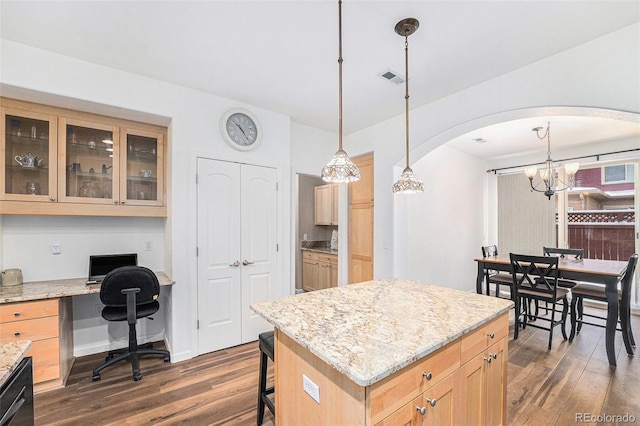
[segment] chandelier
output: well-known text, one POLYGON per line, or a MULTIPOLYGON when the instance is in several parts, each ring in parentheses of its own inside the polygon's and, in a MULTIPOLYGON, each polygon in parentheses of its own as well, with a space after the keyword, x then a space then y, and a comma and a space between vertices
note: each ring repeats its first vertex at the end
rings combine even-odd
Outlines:
POLYGON ((408 84, 409 80, 408 71, 408 36, 414 33, 419 27, 419 20, 412 18, 406 18, 396 24, 395 28, 395 32, 399 35, 405 38, 405 129, 405 146, 406 166, 397 182, 392 186, 392 193, 403 194, 418 193, 423 192, 424 188, 423 182, 415 175, 409 164, 409 93, 408 84))
POLYGON ((339 25, 339 55, 338 59, 339 71, 339 148, 330 161, 322 170, 321 175, 322 179, 326 182, 333 183, 346 183, 360 180, 360 170, 349 158, 347 154, 342 147, 342 65, 343 61, 342 54, 342 1, 338 0, 338 5, 339 17, 338 21, 339 25))
POLYGON ((539 169, 540 180, 534 184, 534 178, 538 170, 535 165, 526 168, 524 172, 529 180, 532 191, 541 192, 550 200, 553 195, 557 192, 573 188, 575 175, 579 168, 579 163, 568 163, 563 166, 568 177, 568 182, 562 181, 558 176, 551 158, 550 143, 550 123, 549 121, 545 132, 541 137, 540 132, 543 128, 537 127, 532 129, 540 140, 547 138, 547 159, 544 164, 543 168, 539 169))

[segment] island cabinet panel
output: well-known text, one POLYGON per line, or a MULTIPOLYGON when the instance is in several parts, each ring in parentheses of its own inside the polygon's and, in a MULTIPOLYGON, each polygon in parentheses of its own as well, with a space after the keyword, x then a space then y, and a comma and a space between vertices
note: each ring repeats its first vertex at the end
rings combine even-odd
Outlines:
POLYGON ((276 328, 275 353, 276 425, 421 425, 505 425, 506 400, 508 312, 498 318, 487 323, 394 373, 368 386, 360 386, 276 328), (303 374, 319 387, 320 403, 316 402, 304 389, 303 374))
POLYGON ((371 424, 376 424, 399 408, 410 398, 420 395, 425 391, 431 388, 460 367, 460 342, 455 342, 408 366, 386 378, 370 386, 368 397, 370 402, 368 411, 371 419, 371 424))
POLYGON ((314 425, 365 425, 364 407, 365 403, 365 388, 356 384, 277 329, 275 329, 275 359, 276 425, 293 425, 297 426, 314 425), (303 382, 303 374, 319 387, 319 404, 304 391, 303 382))

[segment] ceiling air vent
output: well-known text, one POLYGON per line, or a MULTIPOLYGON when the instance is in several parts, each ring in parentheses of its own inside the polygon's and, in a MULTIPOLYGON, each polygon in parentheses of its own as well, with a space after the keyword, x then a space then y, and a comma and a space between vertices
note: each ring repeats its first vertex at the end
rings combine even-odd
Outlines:
POLYGON ((404 83, 404 78, 397 73, 389 69, 388 69, 377 75, 384 79, 393 83, 398 84, 404 83))

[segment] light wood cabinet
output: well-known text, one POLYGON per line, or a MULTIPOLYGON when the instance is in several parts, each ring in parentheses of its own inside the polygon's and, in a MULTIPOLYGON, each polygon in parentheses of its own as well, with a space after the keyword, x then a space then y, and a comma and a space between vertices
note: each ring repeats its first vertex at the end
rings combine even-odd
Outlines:
POLYGON ((338 184, 329 184, 327 185, 316 186, 314 189, 314 221, 315 225, 338 225, 338 184))
POLYGON ((508 326, 504 327, 504 320, 500 318, 477 330, 464 340, 462 351, 464 363, 461 369, 461 405, 465 421, 469 424, 478 425, 496 425, 505 424, 507 365, 507 338, 508 326))
POLYGON ((333 287, 337 287, 338 275, 338 262, 337 255, 319 253, 318 256, 319 280, 319 285, 320 289, 324 289, 333 287))
POLYGON ((481 326, 477 329, 383 379, 369 386, 360 386, 348 379, 276 328, 276 372, 281 368, 288 374, 276 375, 276 414, 277 424, 305 424, 306 419, 318 419, 319 423, 329 424, 392 425, 500 425, 505 423, 506 395, 508 312, 500 317, 481 326), (300 378, 304 374, 321 387, 321 403, 317 403, 305 394, 300 378))
POLYGON ((348 282, 352 283, 373 280, 373 262, 374 200, 373 169, 374 157, 372 153, 352 158, 353 162, 360 168, 361 180, 351 183, 349 187, 348 248, 348 282))
POLYGON ((166 216, 165 193, 165 149, 166 129, 157 126, 1 98, 2 117, 0 132, 0 149, 4 163, 0 170, 0 212, 7 214, 125 216, 166 216))
POLYGON ((320 289, 319 276, 319 270, 318 253, 305 250, 303 250, 302 261, 302 286, 305 291, 314 291, 320 289))
POLYGON ((338 275, 337 268, 338 262, 337 255, 327 254, 305 250, 302 250, 302 286, 305 291, 312 291, 324 289, 332 287, 337 287, 337 279, 338 275))
POLYGON ((33 374, 36 391, 59 387, 63 386, 70 371, 73 360, 73 336, 71 316, 71 298, 61 298, 3 304, 0 304, 0 342, 9 342, 21 340, 29 340, 33 343, 26 355, 33 357, 33 374))

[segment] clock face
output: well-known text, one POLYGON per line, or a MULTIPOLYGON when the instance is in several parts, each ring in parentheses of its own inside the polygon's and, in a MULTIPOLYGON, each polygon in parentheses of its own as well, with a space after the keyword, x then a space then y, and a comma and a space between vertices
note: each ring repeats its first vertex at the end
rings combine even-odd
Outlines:
POLYGON ((257 120, 250 112, 238 109, 234 109, 227 112, 224 116, 221 123, 222 134, 226 142, 234 148, 241 150, 247 150, 255 148, 259 144, 261 136, 261 129, 257 120))

